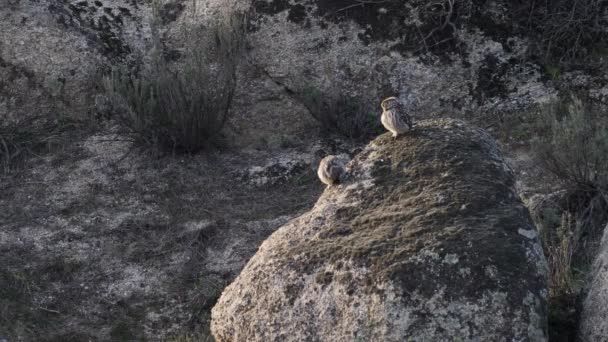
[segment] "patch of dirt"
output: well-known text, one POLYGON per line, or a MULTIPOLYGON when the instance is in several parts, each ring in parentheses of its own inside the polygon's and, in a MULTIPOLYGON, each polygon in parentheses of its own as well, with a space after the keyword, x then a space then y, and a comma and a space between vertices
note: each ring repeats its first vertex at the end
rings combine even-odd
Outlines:
POLYGON ((14 341, 40 339, 54 341, 159 339, 175 335, 194 334, 205 329, 208 312, 223 288, 240 270, 262 241, 277 228, 296 215, 310 208, 324 187, 317 182, 310 164, 279 183, 252 187, 237 172, 279 158, 276 154, 287 152, 236 151, 214 152, 190 156, 154 156, 148 152, 130 148, 130 143, 109 131, 78 140, 58 152, 27 161, 21 171, 0 176, 0 280, 4 285, 0 292, 0 337, 14 341))

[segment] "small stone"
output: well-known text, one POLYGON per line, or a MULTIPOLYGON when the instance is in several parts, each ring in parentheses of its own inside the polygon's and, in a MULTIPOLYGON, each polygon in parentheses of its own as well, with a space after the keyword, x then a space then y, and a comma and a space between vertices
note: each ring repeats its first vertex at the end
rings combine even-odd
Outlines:
POLYGON ((520 229, 522 228, 518 229, 518 233, 523 236, 527 238, 532 240, 536 238, 538 235, 535 229, 530 230, 520 229))

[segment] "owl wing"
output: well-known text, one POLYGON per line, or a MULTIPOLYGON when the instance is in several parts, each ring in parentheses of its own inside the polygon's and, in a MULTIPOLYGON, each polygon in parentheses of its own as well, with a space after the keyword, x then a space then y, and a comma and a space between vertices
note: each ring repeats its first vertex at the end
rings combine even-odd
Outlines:
POLYGON ((331 163, 328 168, 328 174, 329 174, 331 179, 338 180, 339 180, 340 177, 342 172, 342 166, 338 164, 335 163, 331 163))
POLYGON ((411 129, 413 126, 412 120, 410 115, 408 113, 404 105, 400 103, 398 103, 398 111, 400 120, 401 120, 411 129))

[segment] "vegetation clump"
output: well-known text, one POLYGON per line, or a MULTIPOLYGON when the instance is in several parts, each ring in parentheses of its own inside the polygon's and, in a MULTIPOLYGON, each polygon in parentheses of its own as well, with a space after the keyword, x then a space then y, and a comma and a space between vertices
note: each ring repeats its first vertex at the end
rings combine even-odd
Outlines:
POLYGON ((574 97, 569 101, 561 101, 551 106, 541 114, 538 127, 539 137, 533 141, 532 147, 540 164, 560 181, 564 190, 553 198, 549 198, 540 211, 536 213, 538 226, 544 251, 548 261, 550 276, 550 296, 551 310, 549 319, 553 335, 570 334, 575 331, 576 321, 576 301, 581 292, 586 272, 592 262, 604 227, 608 219, 608 148, 608 119, 591 104, 574 97))
POLYGON ((118 120, 134 140, 145 145, 152 145, 176 151, 196 152, 205 148, 215 141, 228 119, 237 81, 236 73, 244 40, 244 21, 242 15, 232 14, 224 17, 212 28, 195 27, 187 29, 184 33, 187 44, 184 49, 181 60, 173 64, 164 57, 158 26, 153 29, 153 47, 150 62, 145 64, 139 72, 132 72, 123 68, 116 69, 104 79, 104 85, 115 108, 120 108, 116 114, 118 120))
POLYGON ((608 47, 608 37, 605 30, 608 25, 608 19, 605 15, 608 5, 605 0, 582 0, 578 1, 560 0, 553 0, 549 1, 531 1, 521 5, 512 5, 515 9, 513 16, 526 30, 535 45, 534 49, 544 62, 565 66, 575 65, 587 65, 594 61, 596 56, 608 47))
POLYGON ((27 155, 35 155, 40 152, 47 151, 53 146, 60 143, 63 140, 65 132, 74 127, 76 121, 63 117, 52 118, 54 117, 34 116, 15 121, 7 120, 0 121, 0 171, 7 172, 14 168, 16 162, 27 155))
POLYGON ((605 204, 608 191, 608 131, 608 118, 601 114, 590 104, 585 104, 579 98, 573 97, 569 103, 562 102, 552 106, 541 115, 540 136, 532 143, 541 164, 561 181, 575 196, 587 199, 585 204, 600 202, 605 204))
POLYGON ((363 99, 346 94, 338 90, 334 91, 324 91, 312 86, 308 86, 299 91, 301 101, 311 114, 321 125, 324 130, 329 133, 334 133, 350 139, 367 139, 375 136, 383 132, 379 118, 379 109, 374 108, 371 101, 366 101, 363 99))

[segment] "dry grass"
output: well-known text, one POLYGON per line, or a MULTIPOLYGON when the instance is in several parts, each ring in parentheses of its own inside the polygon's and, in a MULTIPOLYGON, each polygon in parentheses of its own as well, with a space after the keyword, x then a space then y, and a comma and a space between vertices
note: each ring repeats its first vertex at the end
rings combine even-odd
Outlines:
POLYGON ((574 258, 578 248, 582 230, 580 225, 572 214, 567 212, 557 212, 553 206, 543 211, 536 219, 542 242, 549 268, 550 296, 554 298, 575 293, 580 289, 580 283, 581 277, 574 270, 574 258))
POLYGON ((205 148, 215 141, 227 121, 237 81, 236 74, 244 41, 244 16, 237 13, 230 13, 220 18, 215 26, 210 29, 201 27, 191 27, 184 29, 184 40, 187 44, 184 49, 182 59, 173 65, 163 57, 161 41, 157 26, 153 30, 153 47, 151 61, 138 72, 130 72, 123 68, 116 69, 104 79, 104 84, 114 108, 118 108, 117 118, 134 140, 145 145, 152 145, 176 151, 195 152, 205 148))
POLYGON ((587 258, 584 254, 584 240, 582 227, 573 214, 562 210, 559 203, 551 203, 539 212, 535 212, 534 219, 540 233, 543 249, 546 256, 549 269, 549 332, 551 341, 572 341, 576 332, 577 318, 576 303, 581 292, 584 281, 587 258))
POLYGON ((0 170, 4 172, 8 172, 16 166, 16 162, 26 156, 37 155, 43 152, 48 151, 54 146, 61 143, 65 132, 74 127, 75 122, 64 118, 51 118, 39 116, 33 116, 16 122, 10 121, 0 122, 0 170))

